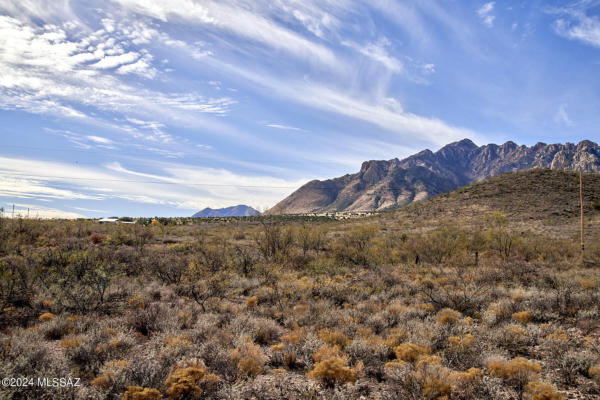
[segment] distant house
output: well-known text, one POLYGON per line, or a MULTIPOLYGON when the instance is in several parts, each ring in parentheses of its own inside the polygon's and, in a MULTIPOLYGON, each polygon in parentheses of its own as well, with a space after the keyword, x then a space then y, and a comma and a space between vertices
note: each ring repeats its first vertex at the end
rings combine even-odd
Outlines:
POLYGON ((108 223, 117 224, 119 223, 119 220, 116 218, 101 218, 99 221, 100 224, 108 223))

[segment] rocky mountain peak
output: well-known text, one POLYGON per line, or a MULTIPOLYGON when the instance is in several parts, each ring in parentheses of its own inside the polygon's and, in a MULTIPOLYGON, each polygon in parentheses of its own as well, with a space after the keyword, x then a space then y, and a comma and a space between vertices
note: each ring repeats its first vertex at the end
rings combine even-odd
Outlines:
POLYGON ((479 147, 468 138, 444 146, 435 153, 428 149, 401 160, 395 159, 387 161, 370 160, 363 163, 359 172, 321 182, 315 181, 308 183, 266 213, 284 214, 313 212, 352 211, 373 211, 406 205, 425 198, 449 191, 458 187, 504 173, 535 168, 574 170, 582 169, 587 172, 600 172, 600 147, 592 141, 584 140, 575 145, 571 143, 561 144, 548 144, 541 142, 529 147, 509 141, 501 145, 490 144, 479 147))

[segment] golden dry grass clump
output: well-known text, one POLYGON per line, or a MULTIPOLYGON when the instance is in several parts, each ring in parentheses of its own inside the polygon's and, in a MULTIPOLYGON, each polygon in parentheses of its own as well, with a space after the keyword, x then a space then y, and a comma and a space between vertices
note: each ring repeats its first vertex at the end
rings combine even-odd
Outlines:
POLYGON ((461 313, 455 310, 449 308, 445 308, 441 310, 440 310, 436 316, 436 321, 440 324, 447 325, 456 323, 462 317, 461 313))
POLYGON ((551 385, 546 383, 534 381, 527 384, 525 392, 525 400, 561 400, 565 399, 564 394, 560 393, 551 385))
POLYGON ((230 353, 230 357, 241 373, 248 376, 256 376, 260 374, 264 371, 264 366, 267 360, 267 357, 259 346, 251 342, 246 338, 239 347, 231 350, 230 353))
POLYGON ((138 386, 128 386, 127 389, 123 395, 122 400, 158 400, 162 398, 161 392, 156 389, 150 388, 145 388, 138 386))
POLYGON ((512 314, 512 318, 516 321, 517 321, 523 324, 527 324, 531 319, 532 318, 531 314, 527 311, 520 311, 522 312, 517 312, 512 314))
POLYGON ((39 321, 44 322, 50 321, 56 318, 56 315, 52 313, 48 312, 45 313, 39 316, 39 321))
POLYGON ((431 349, 428 347, 422 346, 412 343, 407 342, 400 345, 394 348, 395 356, 400 360, 410 362, 415 362, 423 356, 429 355, 431 353, 431 349))
POLYGON ((337 356, 332 356, 321 360, 315 364, 312 371, 307 374, 308 377, 321 380, 325 385, 330 387, 338 383, 355 382, 357 378, 357 374, 355 370, 347 366, 347 359, 337 356))
POLYGON ((209 372, 202 361, 193 360, 185 363, 181 363, 170 373, 165 382, 165 394, 170 398, 176 400, 187 398, 193 398, 200 395, 206 391, 214 390, 220 380, 218 376, 209 372))
POLYGON ((323 341, 333 346, 337 345, 342 349, 346 347, 352 340, 344 334, 337 330, 327 329, 323 329, 318 332, 318 337, 323 341))

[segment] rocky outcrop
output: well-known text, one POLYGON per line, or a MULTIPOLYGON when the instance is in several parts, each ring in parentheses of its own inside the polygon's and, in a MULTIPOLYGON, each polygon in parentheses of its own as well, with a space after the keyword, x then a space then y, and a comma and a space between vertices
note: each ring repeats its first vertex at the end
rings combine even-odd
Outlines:
POLYGON ((553 144, 538 143, 530 147, 509 141, 501 145, 490 144, 479 147, 468 139, 446 145, 436 152, 425 150, 402 160, 394 159, 387 161, 365 161, 358 173, 323 181, 314 180, 306 184, 269 210, 265 214, 286 214, 347 211, 377 211, 406 205, 419 200, 452 190, 458 187, 504 173, 535 168, 542 168, 566 170, 582 170, 586 172, 600 172, 600 147, 596 143, 586 140, 579 143, 553 144))

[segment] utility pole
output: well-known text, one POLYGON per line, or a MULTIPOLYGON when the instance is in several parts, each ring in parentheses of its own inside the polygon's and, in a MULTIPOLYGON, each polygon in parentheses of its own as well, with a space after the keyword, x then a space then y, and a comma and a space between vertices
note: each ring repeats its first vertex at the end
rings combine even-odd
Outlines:
POLYGON ((582 264, 584 261, 584 252, 585 248, 584 235, 584 216, 583 195, 583 183, 582 170, 580 170, 580 177, 579 175, 580 181, 580 213, 581 235, 581 250, 582 264))

